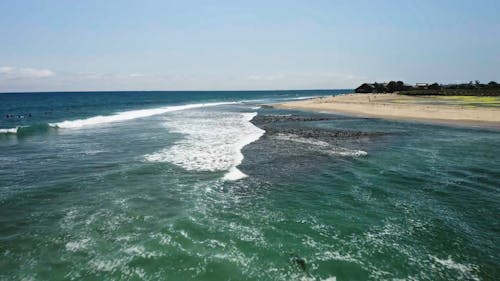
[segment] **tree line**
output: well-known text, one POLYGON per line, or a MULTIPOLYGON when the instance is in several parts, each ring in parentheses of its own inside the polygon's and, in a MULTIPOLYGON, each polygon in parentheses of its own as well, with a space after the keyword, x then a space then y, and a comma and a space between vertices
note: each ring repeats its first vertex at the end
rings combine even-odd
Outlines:
POLYGON ((500 91, 500 84, 494 81, 484 84, 477 80, 473 82, 456 84, 421 83, 414 85, 407 84, 402 81, 391 81, 387 83, 364 83, 355 89, 355 93, 387 93, 402 92, 411 94, 412 91, 428 93, 429 94, 436 94, 448 92, 450 90, 467 90, 471 91, 486 90, 496 90, 500 91))

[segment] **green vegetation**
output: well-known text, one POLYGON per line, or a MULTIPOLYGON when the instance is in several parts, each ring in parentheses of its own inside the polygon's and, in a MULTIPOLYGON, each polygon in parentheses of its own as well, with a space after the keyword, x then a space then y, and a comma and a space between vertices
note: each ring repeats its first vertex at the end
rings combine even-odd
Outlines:
POLYGON ((399 99, 392 99, 391 102, 394 103, 415 103, 419 104, 442 105, 452 105, 470 107, 491 107, 500 108, 500 96, 479 96, 463 95, 459 96, 457 95, 453 96, 449 95, 432 95, 430 96, 426 96, 422 99, 407 99, 403 98, 399 99))
POLYGON ((445 85, 436 83, 419 83, 414 86, 406 84, 402 81, 391 81, 387 83, 372 83, 374 84, 364 83, 354 90, 357 93, 396 93, 406 95, 425 95, 448 96, 500 96, 500 84, 494 81, 492 81, 486 84, 483 84, 476 80, 475 82, 464 83, 460 84, 449 84, 445 85))

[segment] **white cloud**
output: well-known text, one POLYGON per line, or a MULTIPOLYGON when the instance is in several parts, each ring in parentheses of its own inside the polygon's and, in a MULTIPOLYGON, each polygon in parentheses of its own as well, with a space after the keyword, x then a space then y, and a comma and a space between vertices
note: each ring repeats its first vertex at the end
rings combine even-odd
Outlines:
POLYGON ((4 74, 12 72, 15 69, 11 67, 0 67, 0 74, 4 74))
POLYGON ((366 80, 366 77, 358 75, 339 73, 288 73, 286 74, 269 74, 265 75, 259 74, 250 75, 246 77, 247 84, 245 81, 241 81, 243 86, 248 88, 269 89, 312 89, 323 88, 327 89, 340 88, 350 88, 361 83, 362 81, 366 80))
POLYGON ((4 66, 0 68, 0 92, 33 91, 85 91, 90 90, 94 91, 105 90, 262 90, 285 89, 321 89, 352 88, 364 82, 366 78, 362 76, 345 73, 330 73, 326 72, 306 73, 245 73, 229 75, 211 73, 207 74, 169 73, 155 74, 135 72, 116 73, 82 72, 60 72, 56 73, 47 69, 21 68, 4 66))
POLYGON ((5 79, 31 79, 44 78, 51 77, 57 75, 52 70, 46 69, 24 68, 19 68, 13 67, 5 66, 0 68, 0 79, 4 78, 5 79))
POLYGON ((250 80, 259 81, 273 81, 278 80, 284 78, 285 78, 285 76, 281 74, 276 74, 272 75, 252 75, 248 76, 249 81, 250 80))
POLYGON ((139 73, 131 73, 133 74, 129 74, 128 77, 131 78, 141 78, 146 76, 146 75, 139 73))

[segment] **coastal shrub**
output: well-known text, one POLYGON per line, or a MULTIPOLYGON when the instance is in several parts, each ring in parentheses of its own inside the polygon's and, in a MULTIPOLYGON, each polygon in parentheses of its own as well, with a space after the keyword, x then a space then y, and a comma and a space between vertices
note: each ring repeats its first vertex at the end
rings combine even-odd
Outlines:
POLYGON ((397 91, 397 83, 394 81, 390 81, 387 85, 387 90, 389 93, 393 93, 393 92, 397 91))
POLYGON ((434 83, 430 85, 429 84, 428 89, 433 90, 441 90, 441 86, 437 83, 434 83))
POLYGON ((500 84, 494 81, 491 81, 487 84, 483 84, 478 80, 467 83, 453 84, 439 84, 436 82, 431 84, 427 84, 415 86, 406 85, 403 81, 391 81, 387 83, 380 83, 376 82, 372 84, 364 83, 354 90, 357 93, 392 93, 397 92, 406 95, 439 95, 450 96, 454 95, 465 96, 500 96, 500 84))
POLYGON ((364 83, 357 88, 355 90, 356 93, 372 93, 374 89, 375 88, 371 85, 367 83, 364 83))

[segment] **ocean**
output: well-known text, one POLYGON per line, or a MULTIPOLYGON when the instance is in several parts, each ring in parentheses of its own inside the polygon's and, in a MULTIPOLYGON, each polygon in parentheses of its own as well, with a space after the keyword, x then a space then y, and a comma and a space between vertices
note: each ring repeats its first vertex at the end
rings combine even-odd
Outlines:
POLYGON ((0 280, 9 280, 401 280, 499 280, 500 274, 500 134, 498 130, 296 111, 269 108, 266 104, 310 97, 346 93, 350 90, 297 91, 10 93, 0 95, 0 280))

